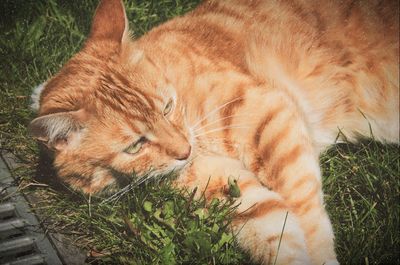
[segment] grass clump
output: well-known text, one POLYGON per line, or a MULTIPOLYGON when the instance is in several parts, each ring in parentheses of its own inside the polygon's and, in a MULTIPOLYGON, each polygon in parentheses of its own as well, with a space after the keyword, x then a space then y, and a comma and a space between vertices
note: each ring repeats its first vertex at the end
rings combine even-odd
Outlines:
POLYGON ((107 200, 103 197, 94 197, 88 198, 83 195, 73 198, 58 197, 52 208, 46 210, 50 219, 47 219, 46 227, 51 231, 59 231, 60 227, 84 238, 84 246, 93 255, 86 261, 97 264, 246 264, 247 256, 237 249, 233 233, 227 232, 235 209, 232 201, 222 201, 215 199, 207 204, 203 196, 194 200, 195 190, 190 193, 172 188, 168 181, 154 183, 148 183, 130 190, 123 195, 112 200, 107 200))
POLYGON ((336 241, 339 260, 344 264, 400 264, 400 237, 397 231, 400 226, 400 182, 399 178, 400 166, 399 145, 385 145, 369 140, 356 144, 338 144, 327 151, 322 157, 322 164, 324 172, 324 188, 327 206, 336 234, 336 241))

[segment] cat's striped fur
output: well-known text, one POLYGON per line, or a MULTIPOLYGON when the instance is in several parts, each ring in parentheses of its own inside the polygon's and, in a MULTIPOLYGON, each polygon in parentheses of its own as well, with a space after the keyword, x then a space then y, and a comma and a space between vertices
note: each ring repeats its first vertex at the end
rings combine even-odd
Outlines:
POLYGON ((318 159, 320 151, 336 141, 339 130, 350 140, 373 134, 376 140, 399 142, 399 1, 373 1, 255 0, 205 1, 194 11, 156 27, 138 40, 130 40, 123 6, 119 0, 103 0, 96 11, 90 36, 81 50, 45 86, 40 99, 39 117, 31 122, 31 130, 34 136, 55 150, 55 165, 61 178, 74 187, 89 193, 97 192, 116 182, 117 175, 144 174, 150 170, 156 174, 181 169, 177 185, 206 189, 206 197, 226 197, 228 178, 236 179, 241 192, 239 209, 232 229, 239 231, 239 243, 255 260, 270 264, 276 260, 278 264, 337 264, 330 220, 324 208, 318 159), (286 222, 279 253, 277 248, 285 218, 286 222))

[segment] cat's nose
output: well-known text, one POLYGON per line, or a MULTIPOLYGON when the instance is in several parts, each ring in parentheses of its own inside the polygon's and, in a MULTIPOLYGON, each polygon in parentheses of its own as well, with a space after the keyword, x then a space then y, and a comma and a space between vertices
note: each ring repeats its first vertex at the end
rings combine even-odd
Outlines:
POLYGON ((174 158, 177 160, 185 160, 190 156, 191 152, 191 146, 189 145, 187 149, 185 149, 187 150, 179 154, 174 158))

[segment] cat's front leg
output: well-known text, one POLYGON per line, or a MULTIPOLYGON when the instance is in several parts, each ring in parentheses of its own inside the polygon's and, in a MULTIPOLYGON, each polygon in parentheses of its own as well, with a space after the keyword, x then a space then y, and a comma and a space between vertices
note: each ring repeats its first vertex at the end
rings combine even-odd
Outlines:
MULTIPOLYGON (((312 262, 316 265, 338 265, 334 249, 334 236, 331 223, 323 202, 322 185, 317 162, 313 162, 311 157, 303 153, 304 159, 300 157, 297 166, 289 165, 281 171, 291 175, 274 175, 275 180, 273 190, 280 194, 284 200, 286 204, 297 217, 300 225, 303 230, 312 262), (290 182, 284 179, 290 176, 290 182), (315 169, 313 174, 311 169, 315 169)), ((273 170, 278 166, 271 164, 273 170)))
POLYGON ((277 100, 270 104, 264 118, 259 123, 253 137, 250 141, 247 152, 246 167, 256 174, 259 180, 267 187, 279 194, 286 204, 297 217, 300 225, 303 230, 312 262, 316 265, 331 265, 338 264, 334 248, 334 236, 331 223, 324 206, 321 177, 317 150, 313 143, 313 136, 300 113, 288 100, 283 103, 277 100))
POLYGON ((289 209, 281 197, 281 196, 263 186, 258 180, 253 173, 245 169, 240 161, 231 158, 208 156, 202 156, 195 159, 193 163, 181 176, 178 180, 178 184, 190 187, 197 187, 200 193, 205 190, 205 195, 208 200, 214 197, 224 197, 228 196, 228 181, 234 180, 240 191, 240 195, 237 199, 238 204, 237 213, 233 223, 232 228, 237 237, 239 245, 248 252, 254 260, 263 264, 295 264, 302 265, 311 264, 310 260, 308 256, 304 236, 295 216, 289 209))

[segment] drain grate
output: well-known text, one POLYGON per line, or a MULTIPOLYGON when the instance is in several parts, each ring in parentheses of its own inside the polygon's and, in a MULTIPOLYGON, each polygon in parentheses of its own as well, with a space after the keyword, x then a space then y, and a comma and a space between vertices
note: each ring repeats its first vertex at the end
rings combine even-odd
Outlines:
POLYGON ((43 255, 38 254, 37 248, 35 245, 35 240, 32 236, 27 236, 26 230, 29 225, 28 221, 17 216, 16 205, 11 203, 0 204, 0 263, 11 264, 46 264, 43 255))
POLYGON ((20 194, 15 186, 13 186, 14 180, 11 176, 7 167, 3 159, 0 159, 0 249, 0 265, 60 265, 62 264, 54 248, 41 228, 35 215, 31 212, 27 202, 24 197, 20 194))

